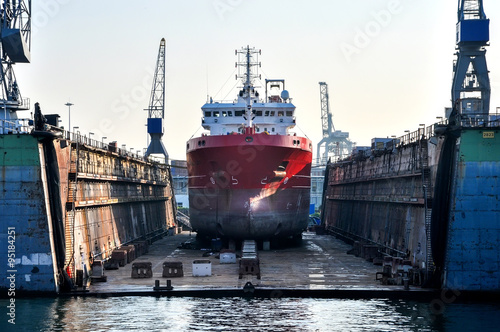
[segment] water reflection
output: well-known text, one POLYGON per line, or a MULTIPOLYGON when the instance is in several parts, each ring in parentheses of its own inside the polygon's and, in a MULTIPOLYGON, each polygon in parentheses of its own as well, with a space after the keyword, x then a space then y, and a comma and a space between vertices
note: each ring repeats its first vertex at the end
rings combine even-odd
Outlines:
MULTIPOLYGON (((443 313, 435 314, 428 303, 404 301, 392 301, 380 299, 364 300, 320 299, 293 299, 288 298, 260 299, 225 298, 221 299, 186 298, 122 297, 112 298, 31 299, 16 299, 16 325, 14 330, 4 317, 0 323, 0 331, 123 331, 128 330, 147 331, 478 331, 494 331, 500 324, 500 305, 484 304, 448 304, 443 313)), ((0 299, 0 304, 4 309, 8 302, 0 299)))

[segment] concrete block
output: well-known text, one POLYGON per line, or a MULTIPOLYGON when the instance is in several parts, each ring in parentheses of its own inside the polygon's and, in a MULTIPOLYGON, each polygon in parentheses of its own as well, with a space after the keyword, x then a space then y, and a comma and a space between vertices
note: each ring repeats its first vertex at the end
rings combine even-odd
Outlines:
POLYGON ((211 276, 212 272, 211 269, 212 269, 210 260, 194 260, 192 264, 192 275, 195 277, 211 276))
POLYGON ((236 262, 236 254, 233 252, 221 252, 220 255, 220 264, 235 264, 236 262))
POLYGON ((135 246, 133 245, 124 245, 126 246, 121 246, 120 249, 125 250, 127 250, 127 259, 128 263, 130 263, 135 260, 136 256, 135 251, 135 246))
POLYGON ((100 260, 94 260, 94 261, 92 264, 92 276, 96 276, 95 277, 104 275, 104 265, 102 261, 100 260))
POLYGON ((256 275, 259 280, 261 278, 260 269, 259 259, 256 257, 252 257, 254 258, 241 258, 239 264, 239 279, 242 279, 242 276, 248 274, 252 275, 256 275))
POLYGON ((153 275, 152 270, 152 263, 150 262, 137 262, 132 264, 132 270, 131 277, 134 278, 152 278, 153 275))
POLYGON ((124 266, 128 263, 128 254, 127 250, 120 249, 116 249, 112 251, 111 259, 118 263, 118 265, 123 267, 124 266))
POLYGON ((163 264, 163 268, 162 277, 183 277, 184 275, 183 270, 183 266, 182 262, 177 261, 173 261, 171 262, 164 262, 163 264))

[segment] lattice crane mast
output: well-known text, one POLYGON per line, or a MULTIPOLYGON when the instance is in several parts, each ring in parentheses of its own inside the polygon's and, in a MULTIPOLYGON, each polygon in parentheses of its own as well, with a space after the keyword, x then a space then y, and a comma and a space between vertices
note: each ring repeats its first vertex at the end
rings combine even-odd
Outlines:
POLYGON ((1 89, 0 106, 3 110, 0 114, 0 118, 5 118, 5 120, 13 120, 17 119, 16 111, 29 109, 29 99, 22 98, 12 66, 16 63, 30 63, 31 34, 31 0, 26 1, 22 0, 5 0, 0 3, 0 11, 1 21, 0 25, 1 53, 0 80, 1 89))
POLYGON ((333 116, 330 111, 329 104, 328 85, 324 82, 319 82, 320 88, 320 98, 321 108, 322 130, 323 138, 329 137, 331 133, 335 131, 332 118, 333 116))
POLYGON ((349 139, 349 133, 336 130, 333 124, 333 116, 330 111, 329 102, 328 85, 324 82, 319 82, 320 90, 322 133, 323 137, 317 146, 317 165, 324 164, 328 161, 329 155, 335 158, 342 158, 351 153, 353 143, 349 139))
POLYGON ((160 42, 156 68, 152 88, 150 102, 148 109, 147 129, 151 139, 150 143, 145 154, 146 157, 152 154, 163 154, 165 158, 165 163, 168 163, 168 154, 162 142, 163 130, 163 123, 165 107, 165 65, 166 43, 163 37, 160 42))
POLYGON ((491 89, 486 60, 486 48, 489 44, 489 21, 485 14, 482 0, 459 0, 458 7, 458 18, 456 39, 457 51, 457 58, 454 64, 454 70, 452 90, 452 103, 460 102, 460 109, 462 114, 473 115, 484 115, 489 113, 491 89))

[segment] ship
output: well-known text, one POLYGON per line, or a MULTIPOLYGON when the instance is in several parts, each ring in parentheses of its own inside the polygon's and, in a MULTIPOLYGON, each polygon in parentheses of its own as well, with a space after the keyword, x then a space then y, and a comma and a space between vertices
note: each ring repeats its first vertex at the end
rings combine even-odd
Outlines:
POLYGON ((295 107, 286 89, 284 79, 264 79, 265 91, 261 96, 254 81, 260 77, 257 73, 259 50, 248 46, 234 52, 238 57, 237 67, 239 71, 236 77, 241 79, 242 87, 233 101, 215 101, 211 98, 201 107, 203 128, 209 132, 186 142, 190 216, 191 225, 199 236, 209 238, 222 238, 234 240, 255 240, 270 241, 274 239, 299 238, 307 227, 309 210, 311 177, 312 143, 307 137, 302 137, 290 131, 296 124, 295 107))
POLYGON ((326 231, 353 244, 353 253, 384 266, 379 278, 386 283, 402 283, 405 278, 414 285, 455 290, 454 296, 466 291, 499 292, 500 288, 498 269, 500 262, 500 215, 498 175, 500 171, 500 115, 490 111, 490 86, 485 54, 489 38, 489 21, 484 13, 482 1, 463 1, 459 2, 457 30, 457 49, 452 90, 453 104, 437 122, 429 126, 421 125, 416 131, 409 131, 401 137, 380 137, 372 139, 371 146, 355 148, 351 156, 338 160, 331 160, 326 167, 322 209, 322 224, 326 231))

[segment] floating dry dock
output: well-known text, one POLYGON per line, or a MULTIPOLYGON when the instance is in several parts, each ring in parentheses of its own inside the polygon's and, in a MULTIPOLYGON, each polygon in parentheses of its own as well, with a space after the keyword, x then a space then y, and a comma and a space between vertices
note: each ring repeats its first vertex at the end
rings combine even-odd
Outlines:
POLYGON ((500 186, 498 179, 500 167, 500 118, 499 114, 481 115, 455 114, 451 120, 420 129, 397 139, 374 139, 371 149, 360 152, 345 160, 327 165, 323 210, 323 223, 328 231, 380 247, 387 253, 400 256, 410 261, 413 268, 422 270, 437 287, 471 291, 500 291, 500 280, 498 272, 500 261, 500 208, 499 204, 500 186))
POLYGON ((82 135, 68 132, 47 123, 37 103, 35 110, 34 126, 25 121, 0 121, 0 190, 1 240, 0 256, 4 260, 0 267, 0 290, 10 289, 11 284, 7 277, 14 276, 16 292, 60 292, 82 283, 89 274, 92 260, 108 260, 113 250, 125 244, 153 239, 168 231, 175 223, 173 196, 169 166, 160 164, 118 148, 116 143, 105 144, 82 135))

